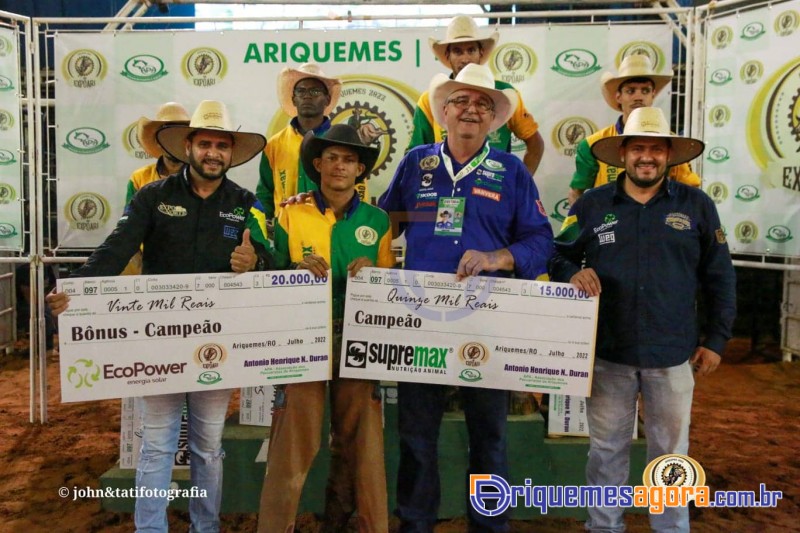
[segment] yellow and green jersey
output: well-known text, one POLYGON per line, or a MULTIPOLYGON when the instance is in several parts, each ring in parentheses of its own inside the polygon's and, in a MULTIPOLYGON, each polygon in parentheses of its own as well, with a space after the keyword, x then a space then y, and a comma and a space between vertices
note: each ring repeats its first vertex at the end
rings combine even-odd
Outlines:
POLYGON ((282 209, 278 215, 274 238, 276 264, 278 269, 287 269, 293 263, 299 263, 308 255, 314 254, 325 258, 332 269, 333 319, 342 319, 344 310, 344 297, 348 273, 346 266, 356 258, 368 257, 376 267, 393 268, 396 262, 391 249, 391 229, 388 216, 384 211, 360 200, 356 194, 344 218, 337 221, 333 210, 326 207, 320 193, 314 192, 313 197, 302 204, 289 205, 282 209))

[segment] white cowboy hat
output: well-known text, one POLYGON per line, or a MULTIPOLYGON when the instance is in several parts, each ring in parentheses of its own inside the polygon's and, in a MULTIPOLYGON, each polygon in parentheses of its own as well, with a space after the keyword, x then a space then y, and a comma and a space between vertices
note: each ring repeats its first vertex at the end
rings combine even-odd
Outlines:
POLYGON ((660 108, 652 107, 641 107, 632 111, 625 125, 623 133, 618 136, 603 138, 593 144, 591 150, 595 158, 612 166, 619 166, 621 162, 619 150, 625 140, 632 137, 653 137, 669 139, 671 144, 670 153, 667 164, 673 166, 692 160, 703 152, 705 146, 703 142, 697 139, 677 136, 671 133, 668 121, 660 108))
POLYGON ((483 53, 479 64, 483 64, 487 62, 492 51, 496 45, 499 39, 499 34, 496 30, 490 36, 478 36, 478 26, 470 16, 460 15, 453 18, 448 25, 445 38, 440 41, 429 37, 429 44, 434 54, 443 65, 452 70, 452 67, 446 53, 449 44, 468 42, 478 42, 481 44, 483 53))
POLYGON ((626 81, 633 78, 647 78, 652 80, 654 84, 654 92, 657 94, 663 88, 671 82, 673 75, 672 70, 667 74, 659 74, 655 72, 648 56, 641 54, 633 54, 624 58, 619 67, 619 71, 617 76, 610 72, 606 72, 601 76, 602 94, 607 104, 616 111, 620 111, 620 106, 616 100, 616 95, 621 84, 626 81))
POLYGON ((174 102, 168 102, 159 107, 154 120, 151 120, 145 117, 140 118, 137 125, 137 137, 141 145, 147 153, 153 157, 158 158, 164 154, 163 150, 156 140, 156 132, 162 126, 170 124, 183 125, 188 125, 190 120, 188 113, 184 107, 178 103, 174 102))
POLYGON ((277 82, 277 92, 280 105, 284 112, 289 116, 293 117, 297 115, 297 111, 292 99, 295 85, 303 79, 312 78, 319 80, 326 86, 330 98, 330 102, 323 112, 328 116, 338 101, 340 94, 342 84, 340 79, 328 77, 324 74, 318 65, 313 63, 305 63, 294 69, 286 66, 279 74, 277 82))
POLYGON ((444 116, 444 107, 449 96, 454 92, 461 89, 473 89, 484 93, 492 99, 495 105, 494 116, 489 131, 495 131, 506 123, 514 113, 518 102, 517 93, 512 89, 505 89, 501 90, 495 89, 495 82, 491 70, 486 65, 469 64, 462 69, 454 79, 450 79, 447 75, 441 73, 434 76, 430 84, 429 91, 431 98, 431 108, 434 119, 441 125, 445 125, 444 116))
POLYGON ((257 133, 235 131, 232 126, 230 116, 224 103, 212 100, 203 100, 198 106, 194 112, 188 125, 167 125, 160 128, 156 135, 157 140, 166 153, 185 163, 189 162, 185 147, 185 140, 190 133, 199 130, 205 130, 229 133, 233 138, 233 146, 231 160, 231 168, 245 163, 263 150, 266 145, 265 137, 257 133))

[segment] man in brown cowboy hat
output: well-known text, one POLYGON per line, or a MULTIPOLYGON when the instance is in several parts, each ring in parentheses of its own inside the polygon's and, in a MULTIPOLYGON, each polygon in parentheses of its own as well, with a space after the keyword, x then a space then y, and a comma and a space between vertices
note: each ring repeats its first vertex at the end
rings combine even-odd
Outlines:
MULTIPOLYGON (((604 73, 601 79, 602 93, 605 101, 613 110, 622 112, 616 123, 580 141, 576 149, 576 169, 570 184, 569 200, 571 205, 586 190, 615 180, 621 169, 598 160, 592 155, 591 146, 599 140, 621 134, 629 116, 633 110, 642 107, 650 107, 658 93, 672 81, 672 73, 659 74, 653 69, 649 56, 642 54, 633 54, 624 58, 619 67, 619 72, 615 75, 609 72, 604 73)), ((688 163, 671 167, 669 177, 691 186, 699 187, 701 183, 700 177, 694 173, 688 163)))
MULTIPOLYGON (((586 403, 591 446, 586 471, 588 486, 620 486, 628 484, 630 447, 638 394, 643 398, 648 462, 664 455, 687 454, 694 375, 705 376, 716 369, 736 315, 735 275, 725 236, 713 201, 702 191, 667 178, 667 167, 684 163, 701 154, 704 146, 699 140, 672 135, 662 110, 645 106, 631 112, 622 135, 599 140, 592 147, 593 156, 607 164, 624 166, 616 181, 588 191, 574 203, 556 242, 556 252, 549 265, 552 279, 572 283, 592 296, 601 295, 591 396, 586 403), (696 312, 696 289, 702 288, 707 308, 703 331, 699 333, 696 312)), ((588 531, 624 531, 623 507, 590 507, 588 531)), ((688 508, 667 508, 663 514, 650 516, 652 531, 689 532, 688 508)))
MULTIPOLYGON (((391 251, 391 231, 388 217, 385 212, 359 199, 354 187, 369 174, 377 159, 378 149, 363 145, 355 128, 341 123, 320 134, 311 131, 306 134, 300 150, 302 164, 308 176, 318 187, 305 202, 288 205, 281 210, 275 229, 276 262, 281 269, 293 264, 323 278, 331 271, 333 287, 333 335, 332 352, 334 379, 329 383, 331 430, 331 462, 327 488, 323 531, 343 531, 356 505, 360 532, 388 532, 388 513, 383 448, 382 414, 377 383, 363 380, 338 378, 344 298, 347 278, 365 266, 394 267, 395 259, 391 251)), ((293 530, 298 504, 306 476, 319 449, 325 401, 326 381, 284 385, 278 393, 270 436, 267 471, 262 490, 258 531, 280 533, 293 530)))
MULTIPOLYGON (((265 268, 271 261, 268 242, 265 237, 264 216, 254 195, 226 178, 227 169, 249 161, 263 149, 265 140, 260 134, 234 131, 225 105, 216 101, 204 101, 199 104, 188 125, 164 126, 155 136, 164 151, 185 164, 179 172, 143 187, 127 206, 114 231, 72 276, 77 277, 118 275, 130 257, 143 242, 143 274, 163 274, 218 272, 242 272, 265 268)), ((167 531, 167 496, 178 439, 184 401, 188 406, 192 483, 204 497, 190 499, 189 508, 193 531, 218 531, 222 486, 222 459, 221 436, 232 390, 207 391, 147 396, 142 399, 144 413, 143 444, 137 467, 136 484, 141 496, 137 498, 134 518, 137 531, 167 531)), ((46 299, 55 316, 64 311, 70 301, 66 294, 52 292, 46 299)))
MULTIPOLYGON (((505 124, 514 113, 518 98, 514 89, 497 90, 490 70, 486 65, 468 64, 451 80, 442 73, 434 77, 430 86, 432 110, 437 121, 446 127, 448 133, 442 142, 416 148, 406 154, 379 205, 399 221, 407 243, 405 269, 452 273, 457 280, 480 275, 534 279, 546 273, 546 265, 552 250, 552 232, 534 182, 526 167, 516 156, 490 146, 487 136, 505 124), (437 218, 447 209, 459 223, 436 225, 437 218)), ((446 386, 405 382, 398 384, 400 455, 397 486, 397 514, 401 520, 400 532, 431 532, 436 524, 441 491, 438 464, 438 436, 446 401, 446 386)), ((469 444, 469 472, 501 475, 508 480, 506 441, 508 391, 463 386, 460 391, 468 428, 469 444)), ((508 511, 491 518, 468 506, 469 531, 508 531, 508 511)))
MULTIPOLYGON (((329 115, 338 101, 341 89, 341 80, 325 75, 317 64, 305 63, 296 68, 284 68, 279 75, 277 84, 278 98, 282 109, 291 119, 289 125, 271 137, 261 157, 259 182, 256 189, 256 194, 264 207, 267 218, 271 220, 280 210, 280 203, 300 193, 316 190, 318 186, 308 176, 300 162, 300 146, 304 135, 309 131, 321 134, 331 127, 329 115)), ((360 198, 366 198, 366 180, 358 185, 360 198)))
MULTIPOLYGON (((129 203, 137 191, 146 184, 162 179, 180 170, 183 163, 163 151, 156 140, 156 133, 161 126, 177 124, 182 125, 188 124, 190 119, 188 113, 183 106, 175 102, 168 102, 159 107, 154 121, 142 116, 139 120, 137 126, 137 137, 141 145, 150 156, 156 158, 156 162, 137 169, 131 175, 127 184, 125 204, 129 203)), ((141 253, 137 251, 121 275, 141 275, 141 253)))
MULTIPOLYGON (((460 15, 452 19, 448 25, 445 38, 441 40, 429 39, 430 46, 434 54, 443 65, 451 70, 452 79, 468 64, 485 65, 499 38, 497 30, 488 36, 480 36, 475 22, 470 16, 460 15)), ((535 175, 544 151, 544 142, 535 120, 525 107, 520 94, 516 90, 516 105, 514 114, 510 116, 508 122, 492 133, 489 138, 492 147, 508 152, 511 150, 511 133, 525 143, 526 149, 523 160, 530 173, 535 175)), ((446 130, 436 120, 431 106, 430 95, 426 90, 419 98, 413 119, 413 130, 407 150, 423 144, 430 144, 442 141, 446 130)), ((513 89, 512 85, 495 79, 495 88, 500 90, 513 89)))

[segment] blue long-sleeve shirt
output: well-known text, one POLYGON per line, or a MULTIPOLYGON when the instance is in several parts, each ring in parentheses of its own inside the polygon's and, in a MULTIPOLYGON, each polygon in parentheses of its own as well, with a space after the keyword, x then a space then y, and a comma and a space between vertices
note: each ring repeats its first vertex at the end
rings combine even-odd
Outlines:
MULTIPOLYGON (((442 150, 449 155, 446 142, 420 146, 410 150, 401 162, 391 183, 379 202, 379 206, 396 218, 400 216, 407 243, 405 268, 415 270, 455 273, 462 255, 469 249, 487 252, 507 247, 514 258, 516 275, 521 278, 534 279, 546 273, 548 260, 552 253, 552 231, 531 175, 517 157, 491 148, 480 166, 455 183, 446 169, 442 156, 442 150), (438 202, 441 197, 460 197, 465 199, 462 234, 455 236, 435 235, 435 222, 438 202)), ((457 175, 464 166, 452 159, 453 173, 457 175)), ((485 273, 485 275, 510 276, 510 272, 485 273)))
POLYGON ((573 206, 555 243, 556 251, 550 263, 550 272, 552 280, 568 282, 584 265, 595 270, 601 283, 596 356, 612 362, 648 368, 662 368, 678 365, 689 359, 699 344, 720 354, 729 338, 736 312, 735 274, 724 233, 713 201, 702 191, 667 179, 656 195, 645 204, 638 203, 623 191, 625 176, 623 172, 617 181, 586 192, 573 206), (702 340, 698 331, 696 311, 696 298, 699 287, 706 295, 707 319, 702 340))

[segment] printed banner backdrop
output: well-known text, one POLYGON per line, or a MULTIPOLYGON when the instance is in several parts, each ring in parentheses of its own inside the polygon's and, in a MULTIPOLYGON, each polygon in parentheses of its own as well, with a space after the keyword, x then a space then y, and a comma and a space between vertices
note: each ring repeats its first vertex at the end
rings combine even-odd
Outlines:
POLYGON ((800 230, 800 51, 800 0, 756 10, 717 18, 709 24, 707 35, 707 62, 704 134, 706 148, 703 158, 703 187, 717 204, 732 252, 789 256, 800 256, 800 243, 796 237, 800 230))
POLYGON ((0 27, 0 250, 22 251, 23 247, 23 189, 21 157, 21 139, 22 123, 20 115, 20 104, 18 96, 21 92, 20 85, 18 47, 19 37, 13 30, 0 27))
MULTIPOLYGON (((114 226, 123 208, 127 180, 134 169, 152 163, 136 138, 136 121, 142 116, 153 118, 158 106, 167 101, 180 101, 191 112, 200 100, 212 99, 224 100, 241 131, 257 131, 271 135, 287 125, 289 118, 280 110, 276 96, 276 80, 281 69, 308 61, 320 63, 325 73, 343 78, 343 94, 332 114, 333 123, 346 122, 357 125, 381 149, 378 164, 369 181, 369 195, 376 198, 384 191, 407 147, 416 100, 435 74, 443 71, 430 50, 427 38, 443 39, 446 28, 442 28, 336 31, 298 30, 274 32, 254 31, 173 33, 169 32, 142 32, 107 34, 78 34, 61 31, 55 36, 57 75, 57 147, 59 244, 65 248, 90 248, 99 244, 114 226)), ((535 116, 547 149, 535 179, 556 231, 566 213, 566 196, 574 165, 575 144, 591 133, 615 121, 618 114, 603 102, 599 81, 603 71, 615 71, 626 54, 647 53, 662 73, 671 69, 672 34, 665 25, 532 27, 501 28, 501 40, 488 61, 497 78, 513 83, 521 93, 528 110, 535 116)), ((258 178, 258 158, 229 172, 229 177, 254 191, 258 178)), ((670 97, 665 91, 655 103, 668 111, 670 97)), ((525 144, 515 140, 514 150, 521 158, 525 144)))

